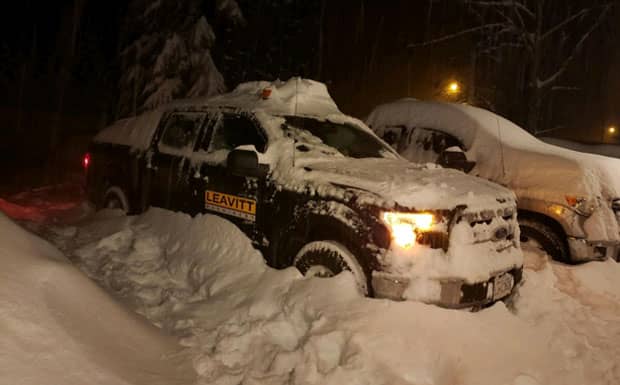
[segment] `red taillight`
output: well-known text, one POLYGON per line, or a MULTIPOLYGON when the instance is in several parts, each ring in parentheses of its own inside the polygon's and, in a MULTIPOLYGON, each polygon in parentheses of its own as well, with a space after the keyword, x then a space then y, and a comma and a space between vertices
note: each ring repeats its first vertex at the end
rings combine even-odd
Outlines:
POLYGON ((91 160, 91 157, 89 153, 86 153, 83 158, 82 163, 83 163, 83 167, 86 169, 88 168, 91 160))

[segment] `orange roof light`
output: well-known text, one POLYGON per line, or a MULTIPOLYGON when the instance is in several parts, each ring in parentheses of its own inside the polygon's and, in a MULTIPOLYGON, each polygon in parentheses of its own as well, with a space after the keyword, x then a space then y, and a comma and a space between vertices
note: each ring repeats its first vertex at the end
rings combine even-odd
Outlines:
POLYGON ((263 100, 267 100, 271 96, 272 90, 271 88, 264 88, 261 93, 261 97, 263 100))

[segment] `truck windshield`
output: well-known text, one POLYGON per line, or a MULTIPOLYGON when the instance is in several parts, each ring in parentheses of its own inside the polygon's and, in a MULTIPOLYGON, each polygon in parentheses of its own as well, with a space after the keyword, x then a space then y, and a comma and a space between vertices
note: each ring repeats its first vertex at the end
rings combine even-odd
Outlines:
MULTIPOLYGON (((393 158, 397 157, 393 149, 384 143, 371 133, 367 132, 362 129, 351 124, 317 120, 312 118, 296 116, 286 116, 286 134, 302 145, 297 148, 306 149, 310 146, 314 147, 319 144, 325 145, 334 149, 339 153, 347 157, 358 158, 393 158)), ((325 154, 328 152, 321 151, 325 154)))

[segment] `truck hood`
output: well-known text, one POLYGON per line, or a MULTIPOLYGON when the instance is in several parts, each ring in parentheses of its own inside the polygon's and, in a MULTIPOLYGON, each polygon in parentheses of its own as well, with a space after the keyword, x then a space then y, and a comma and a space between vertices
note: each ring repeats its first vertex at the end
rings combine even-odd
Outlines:
POLYGON ((307 179, 339 186, 349 187, 366 191, 387 204, 397 204, 412 210, 427 210, 452 209, 460 205, 467 205, 467 211, 477 211, 494 208, 500 203, 516 199, 511 191, 496 184, 476 177, 469 176, 459 171, 443 168, 430 164, 424 165, 412 163, 401 159, 355 159, 345 158, 313 162, 305 165, 307 179))
MULTIPOLYGON (((601 198, 605 201, 620 197, 620 159, 579 152, 562 148, 535 140, 537 142, 527 143, 511 144, 504 146, 503 155, 503 167, 495 166, 502 163, 502 159, 496 159, 496 162, 489 162, 490 159, 479 162, 479 175, 499 182, 512 188, 519 197, 535 198, 555 202, 564 202, 565 195, 572 195, 589 199, 601 198)), ((484 151, 478 151, 479 156, 484 151)), ((490 154, 487 150, 483 154, 490 154)))

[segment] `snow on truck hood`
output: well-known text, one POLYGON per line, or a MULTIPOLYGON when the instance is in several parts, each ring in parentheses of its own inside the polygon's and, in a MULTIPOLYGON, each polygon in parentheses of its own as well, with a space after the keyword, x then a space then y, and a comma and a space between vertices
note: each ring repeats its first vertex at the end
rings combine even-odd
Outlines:
POLYGON ((424 165, 416 164, 402 160, 380 159, 355 159, 346 158, 334 160, 314 162, 307 165, 305 169, 312 170, 307 174, 308 179, 361 189, 370 192, 387 201, 396 203, 401 206, 420 211, 425 210, 452 209, 459 205, 467 205, 469 211, 477 211, 497 206, 498 200, 515 200, 514 195, 511 191, 486 180, 470 176, 455 170, 441 168, 432 164, 424 165))
POLYGON ((444 131, 460 139, 466 148, 468 158, 478 163, 473 172, 484 178, 493 180, 517 191, 517 195, 556 201, 568 193, 584 197, 603 197, 608 199, 620 196, 620 160, 565 149, 542 142, 514 123, 498 115, 483 109, 463 104, 418 101, 413 99, 403 99, 379 106, 370 114, 366 121, 380 137, 386 127, 404 126, 408 128, 420 127, 444 131))

